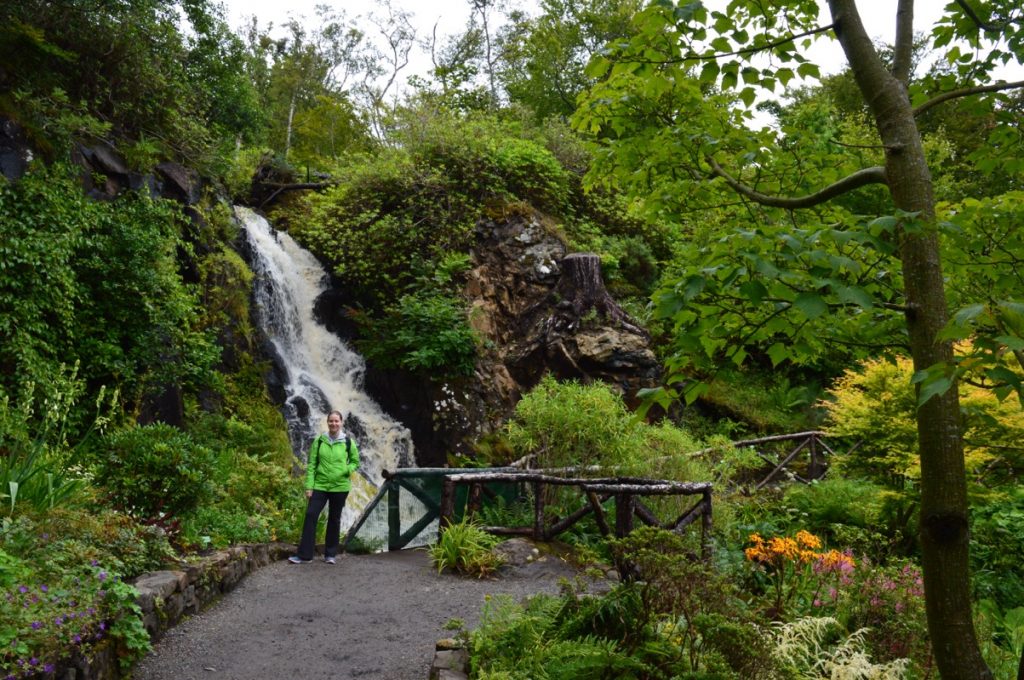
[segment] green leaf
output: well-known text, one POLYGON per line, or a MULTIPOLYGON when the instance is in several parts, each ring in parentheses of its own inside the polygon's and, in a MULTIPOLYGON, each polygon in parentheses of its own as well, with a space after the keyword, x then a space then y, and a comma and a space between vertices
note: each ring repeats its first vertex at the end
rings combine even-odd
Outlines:
POLYGON ((928 378, 922 384, 917 403, 918 407, 922 406, 934 396, 942 395, 950 389, 954 382, 953 377, 944 376, 928 378))
POLYGON ((776 367, 783 362, 789 357, 789 351, 787 347, 781 343, 775 343, 767 350, 767 354, 771 361, 773 368, 776 367))
POLYGON ((683 396, 686 404, 690 405, 700 397, 707 393, 709 386, 706 382, 693 382, 684 388, 683 396))
POLYGON ((820 79, 820 70, 818 66, 809 62, 801 64, 797 67, 797 73, 804 78, 811 78, 820 79))
POLYGON ((838 287, 835 291, 840 301, 855 304, 865 309, 872 309, 874 306, 874 302, 871 296, 861 288, 856 286, 850 286, 846 287, 838 287))
POLYGON ((714 61, 708 61, 703 65, 699 78, 702 82, 709 83, 713 83, 717 81, 720 71, 718 64, 714 61))
POLYGON ((756 98, 756 93, 753 88, 747 87, 739 92, 739 98, 743 101, 744 105, 748 108, 752 106, 756 98))
POLYGON ((755 279, 751 279, 739 285, 739 290, 747 299, 756 304, 761 302, 768 295, 768 291, 762 283, 755 279))
POLYGON ((985 371, 986 376, 995 382, 1004 383, 1015 386, 1019 386, 1022 380, 1021 376, 1005 366, 995 366, 985 371))
POLYGON ((977 303, 960 308, 953 316, 952 320, 956 325, 964 326, 975 319, 986 310, 986 305, 982 303, 977 303))
POLYGON ((803 292, 798 294, 792 305, 800 310, 809 319, 813 320, 825 314, 828 310, 828 305, 819 294, 811 292, 803 292))
POLYGON ((685 301, 689 301, 696 297, 700 293, 704 290, 706 283, 705 277, 700 276, 692 276, 685 286, 683 298, 685 301))

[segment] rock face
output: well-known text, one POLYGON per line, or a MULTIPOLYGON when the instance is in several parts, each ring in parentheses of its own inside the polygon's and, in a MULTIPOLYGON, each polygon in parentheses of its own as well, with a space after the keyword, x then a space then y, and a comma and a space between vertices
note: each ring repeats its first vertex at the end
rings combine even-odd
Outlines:
POLYGON ((596 254, 571 254, 538 214, 519 214, 498 220, 484 220, 478 224, 471 268, 466 277, 464 292, 470 303, 470 323, 485 341, 485 349, 471 378, 426 387, 411 376, 368 370, 367 386, 374 399, 412 430, 419 466, 445 465, 448 454, 470 454, 472 442, 498 429, 511 415, 519 398, 549 372, 560 379, 601 380, 615 387, 630 402, 638 389, 655 385, 660 367, 649 345, 650 337, 625 314, 605 290, 596 254))

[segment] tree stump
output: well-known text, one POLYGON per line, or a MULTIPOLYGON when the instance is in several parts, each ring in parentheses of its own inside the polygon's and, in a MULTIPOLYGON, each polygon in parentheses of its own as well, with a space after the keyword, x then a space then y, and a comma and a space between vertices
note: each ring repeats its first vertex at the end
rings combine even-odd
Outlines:
POLYGON ((549 340, 555 335, 578 329, 582 320, 593 311, 596 318, 606 325, 617 325, 646 337, 648 333, 635 325, 607 291, 601 275, 599 256, 593 253, 574 253, 566 256, 561 262, 562 274, 553 292, 558 300, 552 321, 547 330, 549 340))

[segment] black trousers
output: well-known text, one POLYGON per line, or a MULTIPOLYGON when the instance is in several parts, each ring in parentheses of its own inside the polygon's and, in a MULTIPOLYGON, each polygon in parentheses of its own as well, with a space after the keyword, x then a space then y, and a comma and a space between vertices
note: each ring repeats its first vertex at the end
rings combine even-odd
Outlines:
POLYGON ((312 559, 314 555, 317 523, 324 506, 328 504, 328 514, 325 539, 325 557, 336 556, 340 540, 340 518, 347 499, 348 492, 329 492, 313 490, 311 496, 308 500, 298 552, 298 556, 303 559, 312 559))

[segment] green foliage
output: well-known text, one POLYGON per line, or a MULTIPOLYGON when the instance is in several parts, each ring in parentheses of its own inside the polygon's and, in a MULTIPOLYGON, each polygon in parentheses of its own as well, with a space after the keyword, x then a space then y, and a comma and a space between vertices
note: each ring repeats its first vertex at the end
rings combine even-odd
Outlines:
POLYGON ((464 520, 458 523, 447 526, 441 534, 439 540, 429 548, 431 558, 439 573, 446 569, 480 578, 491 575, 502 565, 502 559, 491 550, 499 542, 497 538, 487 533, 471 521, 464 520))
POLYGON ((233 144, 236 136, 251 137, 261 124, 255 93, 243 70, 244 56, 241 41, 230 32, 215 6, 203 2, 181 3, 182 17, 178 5, 149 0, 127 3, 106 3, 100 8, 91 3, 75 0, 54 5, 35 1, 6 5, 0 14, 4 26, 3 61, 11 67, 0 74, 0 92, 20 92, 19 97, 3 99, 0 108, 23 124, 37 145, 57 157, 65 157, 71 136, 99 132, 101 120, 119 137, 133 140, 131 157, 147 165, 158 157, 186 158, 193 164, 216 168, 219 150, 233 144))
POLYGON ((45 390, 60 364, 80 360, 81 376, 92 385, 117 386, 131 411, 143 397, 174 383, 195 387, 203 385, 218 351, 207 336, 197 329, 196 298, 181 279, 177 258, 180 218, 171 204, 141 195, 126 195, 108 203, 87 200, 70 167, 58 166, 30 173, 15 184, 0 184, 0 217, 7 226, 0 257, 0 388, 9 394, 28 381, 45 390))
POLYGON ((568 177, 558 162, 540 144, 523 138, 510 126, 488 116, 459 117, 436 111, 408 111, 393 135, 401 146, 348 157, 337 170, 336 186, 322 194, 308 197, 295 213, 288 215, 292 235, 327 262, 355 299, 374 307, 407 292, 416 277, 430 277, 448 254, 468 252, 476 220, 483 216, 486 203, 529 200, 559 216, 567 211, 568 177))
POLYGON ((194 441, 214 452, 214 460, 208 474, 213 491, 208 501, 182 514, 181 539, 184 544, 192 546, 206 545, 219 548, 234 544, 275 541, 295 536, 294 518, 302 514, 301 480, 291 474, 292 455, 285 439, 279 435, 268 440, 264 429, 236 419, 214 414, 205 414, 189 427, 189 433, 194 441))
POLYGON ((537 453, 536 466, 548 468, 602 466, 622 472, 648 476, 666 475, 678 480, 693 481, 707 479, 710 473, 700 461, 687 454, 699 448, 699 444, 685 432, 665 421, 653 426, 633 418, 619 395, 604 383, 585 385, 572 381, 561 383, 547 376, 517 403, 514 419, 507 425, 507 438, 517 457, 537 453))
POLYGON ((972 548, 971 553, 973 587, 976 598, 990 600, 1001 608, 1008 609, 1024 601, 1024 567, 1017 557, 1024 548, 1024 491, 1018 487, 1008 493, 1006 498, 973 509, 971 517, 972 548))
POLYGON ((866 529, 877 526, 881 513, 883 488, 868 481, 844 478, 838 475, 831 475, 827 478, 807 484, 794 484, 785 489, 784 504, 795 512, 804 527, 814 533, 823 533, 835 525, 847 525, 866 529))
POLYGON ((568 2, 564 0, 547 0, 540 4, 540 13, 532 18, 522 14, 514 15, 511 24, 503 31, 500 42, 501 58, 498 78, 506 90, 510 101, 529 107, 539 119, 566 117, 574 112, 577 95, 591 82, 584 72, 588 60, 608 42, 630 35, 630 18, 643 4, 634 0, 588 0, 584 2, 568 2))
POLYGON ((215 460, 213 452, 197 443, 185 432, 163 423, 112 432, 104 437, 99 452, 91 462, 96 482, 106 489, 113 504, 132 516, 148 522, 175 529, 185 513, 203 504, 213 492, 210 481, 215 460))
POLYGON ((0 639, 0 668, 7 674, 32 666, 38 674, 65 658, 71 649, 88 656, 93 650, 112 643, 124 669, 128 667, 149 650, 149 641, 136 600, 138 594, 124 579, 162 566, 171 552, 165 537, 105 508, 97 511, 57 509, 38 519, 27 515, 5 520, 0 528, 0 639))
POLYGON ((995 678, 1013 678, 1017 676, 1020 660, 1024 654, 1024 607, 1016 607, 1003 613, 993 601, 982 600, 976 610, 982 650, 995 678))
POLYGON ((356 315, 363 336, 356 344, 366 358, 379 368, 401 368, 411 371, 446 377, 472 374, 475 364, 478 340, 476 334, 469 326, 465 309, 458 298, 425 290, 400 297, 395 306, 386 310, 383 317, 374 319, 366 315, 356 315))

